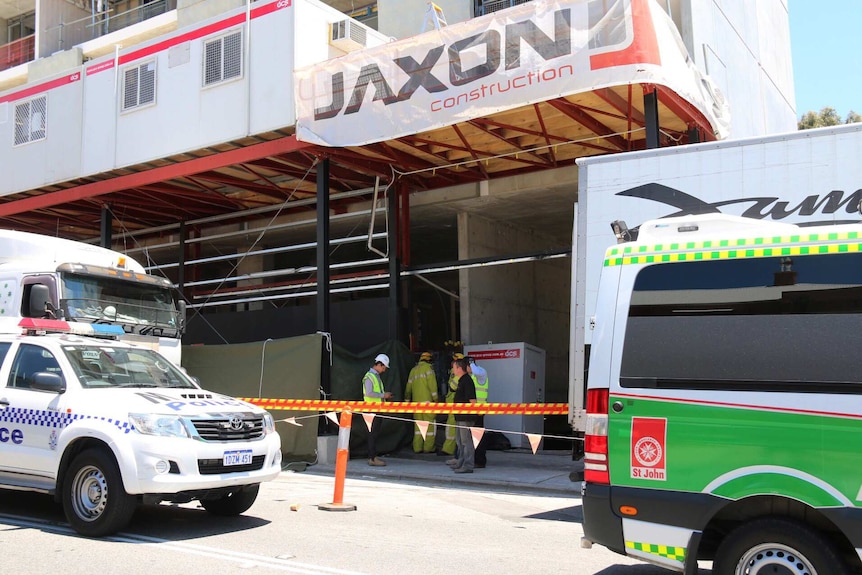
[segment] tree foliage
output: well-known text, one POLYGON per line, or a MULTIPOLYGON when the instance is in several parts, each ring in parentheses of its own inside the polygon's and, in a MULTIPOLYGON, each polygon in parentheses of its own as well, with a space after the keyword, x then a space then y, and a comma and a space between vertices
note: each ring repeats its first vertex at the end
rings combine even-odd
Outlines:
POLYGON ((800 130, 823 127, 862 122, 862 116, 854 111, 849 112, 844 120, 842 119, 834 108, 828 106, 821 109, 819 112, 809 111, 803 115, 798 124, 798 129, 800 130))

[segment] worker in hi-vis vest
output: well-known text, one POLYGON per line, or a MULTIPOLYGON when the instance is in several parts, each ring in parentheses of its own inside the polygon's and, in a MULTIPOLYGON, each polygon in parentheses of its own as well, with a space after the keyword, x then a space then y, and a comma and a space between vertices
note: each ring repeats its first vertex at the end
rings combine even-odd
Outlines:
MULTIPOLYGON (((404 397, 405 401, 411 401, 424 403, 437 402, 438 397, 436 376, 431 364, 432 358, 431 352, 426 351, 421 354, 419 360, 409 373, 404 397)), ((429 422, 424 440, 418 425, 414 425, 413 449, 415 453, 435 453, 435 413, 414 413, 414 420, 429 422)))
MULTIPOLYGON (((454 414, 449 414, 446 421, 445 434, 445 439, 441 450, 448 455, 455 455, 457 442, 456 437, 457 432, 454 414)), ((450 368, 446 395, 445 400, 446 403, 454 403, 454 398, 458 385, 458 378, 454 376, 450 368)), ((460 353, 454 353, 453 360, 461 359, 465 356, 460 353)))
MULTIPOLYGON (((468 371, 472 378, 475 386, 477 404, 483 404, 488 402, 488 388, 489 381, 487 371, 475 362, 475 358, 468 356, 468 371)), ((486 453, 487 447, 487 439, 485 434, 480 441, 475 451, 475 468, 484 468, 487 463, 486 453)), ((475 426, 484 428, 484 414, 480 414, 477 418, 475 426)))
MULTIPOLYGON (((363 398, 365 402, 379 403, 391 398, 391 393, 384 390, 381 374, 389 368, 390 360, 386 354, 380 354, 376 356, 374 365, 368 370, 363 379, 363 398)), ((372 466, 386 466, 385 462, 377 456, 376 441, 382 421, 380 417, 375 417, 372 422, 371 428, 368 434, 368 464, 372 466)))

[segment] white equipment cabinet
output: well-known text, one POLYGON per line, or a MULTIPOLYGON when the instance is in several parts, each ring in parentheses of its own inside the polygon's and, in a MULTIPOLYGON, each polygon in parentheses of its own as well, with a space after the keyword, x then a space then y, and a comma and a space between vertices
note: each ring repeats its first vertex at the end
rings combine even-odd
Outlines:
MULTIPOLYGON (((488 401, 492 403, 543 403, 545 396, 545 350, 523 342, 465 346, 464 354, 473 357, 478 365, 487 370, 489 381, 488 401)), ((530 448, 529 440, 524 433, 543 434, 543 415, 487 415, 485 419, 485 428, 504 431, 512 446, 518 448, 530 448)))

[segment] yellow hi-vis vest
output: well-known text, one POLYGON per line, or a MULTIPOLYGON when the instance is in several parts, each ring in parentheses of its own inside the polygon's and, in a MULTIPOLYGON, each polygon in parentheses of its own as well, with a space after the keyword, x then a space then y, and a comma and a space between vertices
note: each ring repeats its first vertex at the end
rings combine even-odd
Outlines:
POLYGON ((384 389, 382 381, 379 376, 379 375, 374 369, 370 369, 363 379, 363 399, 367 402, 383 402, 384 389), (372 393, 379 394, 372 396, 367 394, 367 387, 365 384, 365 380, 370 380, 372 384, 372 393))
POLYGON ((474 383, 476 395, 476 403, 488 403, 488 398, 489 380, 487 375, 487 371, 475 364, 471 365, 471 377, 474 383))

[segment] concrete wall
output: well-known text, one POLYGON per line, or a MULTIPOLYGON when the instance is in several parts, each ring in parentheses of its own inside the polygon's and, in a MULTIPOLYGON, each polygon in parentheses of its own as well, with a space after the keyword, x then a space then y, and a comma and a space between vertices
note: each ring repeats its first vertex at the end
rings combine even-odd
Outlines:
MULTIPOLYGON (((567 390, 570 271, 571 260, 567 257, 536 262, 493 266, 461 270, 459 279, 460 289, 461 337, 468 345, 495 342, 523 341, 546 350, 546 402, 567 402, 567 390)), ((545 250, 552 242, 531 230, 521 229, 464 212, 458 215, 459 260, 496 255, 510 255, 545 250)))
POLYGON ((39 25, 38 43, 36 47, 36 58, 43 58, 67 49, 94 36, 94 29, 88 26, 90 22, 90 10, 75 5, 71 2, 65 2, 54 0, 41 0, 37 6, 39 25))
POLYGON ((767 2, 720 2, 716 0, 687 0, 682 3, 683 39, 698 69, 710 76, 729 102, 731 115, 731 138, 742 138, 795 130, 797 124, 791 62, 788 9, 786 0, 767 2))
MULTIPOLYGON (((400 39, 416 35, 422 32, 423 23, 428 4, 427 0, 378 0, 378 31, 386 35, 400 39)), ((473 17, 473 0, 436 0, 436 4, 443 10, 445 19, 448 25, 468 20, 473 17)), ((430 23, 426 31, 432 29, 430 23)))
POLYGON ((192 25, 196 23, 216 16, 223 13, 246 5, 245 0, 177 0, 177 15, 178 25, 180 28, 192 25))

